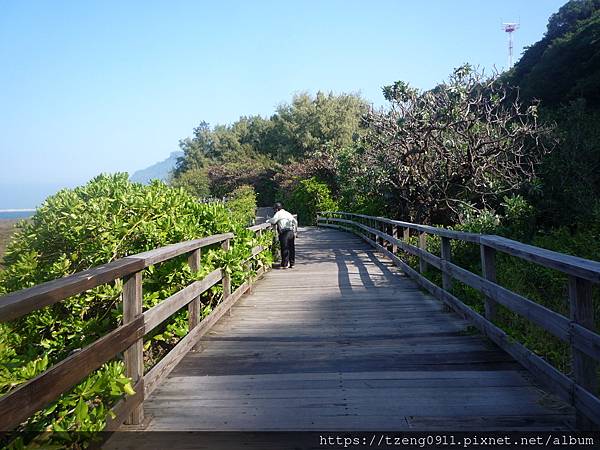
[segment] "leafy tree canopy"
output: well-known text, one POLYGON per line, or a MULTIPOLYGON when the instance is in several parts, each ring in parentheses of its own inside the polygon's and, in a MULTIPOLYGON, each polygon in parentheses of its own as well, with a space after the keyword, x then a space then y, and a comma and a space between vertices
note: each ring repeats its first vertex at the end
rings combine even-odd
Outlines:
POLYGON ((592 105, 600 105, 600 0, 571 0, 550 17, 545 37, 527 49, 511 71, 506 75, 506 79, 512 84, 520 87, 522 96, 527 99, 538 98, 545 105, 564 103, 577 98, 584 98, 592 105))

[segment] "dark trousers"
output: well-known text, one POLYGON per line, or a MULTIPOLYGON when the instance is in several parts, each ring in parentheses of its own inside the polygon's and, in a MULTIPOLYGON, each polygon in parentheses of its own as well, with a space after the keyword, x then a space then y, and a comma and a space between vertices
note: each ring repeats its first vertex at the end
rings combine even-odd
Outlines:
POLYGON ((285 230, 279 234, 279 239, 281 250, 281 257, 282 255, 281 266, 284 267, 288 265, 288 263, 293 266, 295 263, 295 236, 293 230, 285 230))

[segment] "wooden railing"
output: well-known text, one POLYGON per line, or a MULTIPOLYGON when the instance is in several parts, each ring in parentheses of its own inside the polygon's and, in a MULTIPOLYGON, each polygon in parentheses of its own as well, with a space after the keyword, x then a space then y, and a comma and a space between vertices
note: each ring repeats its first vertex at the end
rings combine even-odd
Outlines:
POLYGON ((486 336, 511 355, 557 395, 575 407, 577 414, 577 427, 581 429, 597 429, 600 422, 600 400, 597 395, 598 381, 598 362, 600 358, 600 335, 595 332, 592 299, 592 283, 600 283, 600 263, 540 248, 497 236, 463 232, 370 216, 343 212, 320 212, 317 221, 318 225, 337 228, 356 233, 387 256, 409 276, 432 294, 467 319, 486 336), (496 281, 495 256, 497 251, 564 273, 568 276, 569 283, 570 317, 566 317, 501 286, 496 281), (517 313, 570 345, 573 359, 572 378, 564 374, 546 361, 509 336, 492 322, 495 318, 497 303, 517 313), (482 274, 475 274, 453 263, 450 240, 466 241, 480 246, 482 274), (484 294, 485 298, 485 316, 478 314, 451 293, 453 280, 457 280, 484 294), (442 272, 442 287, 437 286, 423 275, 429 264, 442 272), (441 257, 427 251, 427 235, 439 236, 441 240, 441 257), (398 248, 405 253, 419 258, 419 270, 412 269, 398 254, 398 248), (410 234, 418 234, 418 247, 409 243, 410 234))
MULTIPOLYGON (((148 310, 142 311, 142 273, 145 268, 181 255, 188 254, 188 262, 192 270, 197 271, 200 267, 201 248, 218 244, 225 250, 229 249, 232 232, 171 245, 120 259, 110 263, 0 297, 0 322, 9 321, 100 285, 123 279, 123 323, 112 331, 0 398, 0 431, 8 431, 13 429, 105 363, 123 353, 126 375, 133 380, 135 394, 122 399, 112 409, 115 416, 107 421, 107 431, 115 430, 124 423, 138 425, 143 422, 143 402, 183 357, 197 342, 250 287, 255 279, 249 278, 232 293, 230 275, 219 267, 200 280, 194 282, 148 310), (143 362, 143 337, 186 305, 189 311, 189 331, 165 357, 144 375, 143 362), (223 299, 211 313, 202 320, 200 295, 219 282, 223 285, 223 299)), ((250 264, 257 255, 268 249, 256 245, 245 264, 250 264)), ((272 228, 270 224, 262 224, 248 228, 256 233, 272 228)), ((257 277, 266 269, 260 268, 257 277)))

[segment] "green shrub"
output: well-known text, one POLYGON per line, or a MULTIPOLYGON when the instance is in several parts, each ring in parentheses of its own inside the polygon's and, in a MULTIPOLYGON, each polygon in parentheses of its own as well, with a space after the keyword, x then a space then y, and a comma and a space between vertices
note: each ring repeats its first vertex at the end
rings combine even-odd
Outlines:
POLYGON ((331 192, 327 185, 313 177, 308 179, 300 181, 290 196, 287 209, 293 213, 298 214, 299 223, 306 225, 312 225, 316 223, 317 212, 322 211, 335 211, 338 207, 336 202, 332 199, 331 192))
MULTIPOLYGON (((243 263, 255 245, 269 245, 271 238, 268 232, 259 238, 223 204, 201 204, 181 188, 175 189, 157 181, 148 186, 129 182, 127 174, 99 175, 86 185, 72 190, 66 189, 48 198, 29 221, 20 224, 4 258, 5 270, 0 273, 0 295, 68 275, 130 255, 177 242, 228 232, 236 233, 231 250, 226 253, 217 245, 202 250, 202 269, 196 273, 190 271, 185 255, 148 268, 143 272, 144 288, 143 307, 148 309, 217 267, 224 267, 232 276, 233 287, 241 285, 249 273, 243 263)), ((73 350, 84 347, 121 323, 122 311, 120 300, 122 281, 116 280, 32 313, 11 322, 0 325, 0 394, 5 394, 68 355, 73 350)), ((116 398, 125 393, 132 393, 130 381, 123 376, 123 363, 117 358, 94 373, 45 409, 28 420, 21 430, 90 431, 102 430, 107 412, 116 398)), ((185 308, 145 337, 145 366, 152 366, 187 333, 187 309, 185 308)), ((206 296, 204 313, 208 314, 220 299, 222 289, 216 285, 206 296)), ((264 252, 255 266, 270 264, 271 256, 264 252)), ((82 439, 82 434, 67 434, 60 439, 82 439)))
POLYGON ((230 212, 234 221, 236 222, 243 223, 250 225, 254 222, 257 204, 255 191, 253 187, 249 185, 242 185, 229 194, 228 195, 228 200, 226 205, 230 212))
POLYGON ((210 197, 210 183, 206 168, 195 168, 187 171, 183 172, 176 177, 173 177, 170 182, 171 186, 178 188, 180 187, 184 189, 193 196, 200 198, 210 197))

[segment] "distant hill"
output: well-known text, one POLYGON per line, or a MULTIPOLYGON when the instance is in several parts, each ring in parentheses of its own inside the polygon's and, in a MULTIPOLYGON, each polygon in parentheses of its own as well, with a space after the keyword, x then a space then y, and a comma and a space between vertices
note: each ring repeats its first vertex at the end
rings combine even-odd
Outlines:
POLYGON ((183 152, 179 151, 172 152, 168 158, 162 161, 143 169, 137 171, 130 176, 130 181, 146 184, 152 180, 157 179, 164 181, 168 180, 171 171, 175 168, 177 160, 179 157, 183 156, 183 152))

